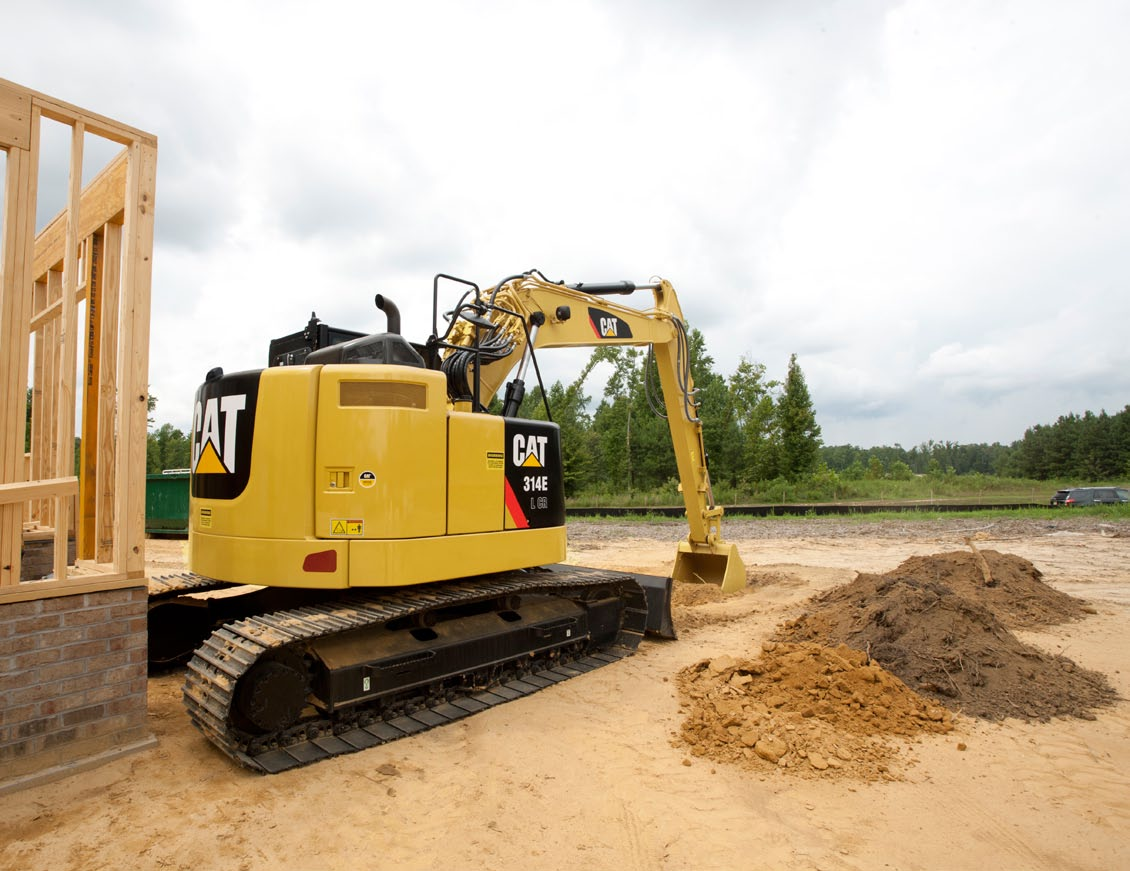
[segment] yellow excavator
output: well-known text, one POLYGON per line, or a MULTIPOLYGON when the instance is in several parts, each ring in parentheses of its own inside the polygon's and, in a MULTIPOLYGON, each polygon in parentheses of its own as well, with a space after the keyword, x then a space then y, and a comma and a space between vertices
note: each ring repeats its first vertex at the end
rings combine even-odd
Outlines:
POLYGON ((150 643, 152 662, 188 661, 183 697, 193 723, 228 756, 249 768, 274 773, 441 725, 617 660, 635 650, 645 632, 674 638, 670 614, 671 580, 719 584, 726 593, 745 586, 745 569, 735 547, 721 538, 722 508, 714 505, 680 305, 669 282, 585 284, 554 283, 534 269, 486 288, 445 274, 434 278, 432 334, 421 344, 402 337, 398 308, 381 294, 374 300, 388 320, 385 332, 368 335, 330 327, 313 316, 305 329, 271 342, 267 369, 227 374, 214 368, 197 391, 192 429, 189 572, 151 580, 150 643), (537 349, 606 345, 649 346, 654 350, 690 531, 678 544, 670 578, 566 566, 566 536, 560 431, 553 422, 518 418, 529 367, 537 349), (439 290, 453 285, 461 295, 440 329, 439 290), (649 290, 654 304, 639 310, 609 298, 649 290), (488 411, 495 395, 502 397, 500 414, 488 411))

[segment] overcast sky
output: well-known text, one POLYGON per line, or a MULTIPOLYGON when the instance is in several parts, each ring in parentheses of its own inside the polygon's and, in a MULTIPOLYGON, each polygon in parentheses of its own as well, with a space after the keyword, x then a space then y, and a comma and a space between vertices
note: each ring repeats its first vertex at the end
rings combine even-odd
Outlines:
MULTIPOLYGON (((1123 2, 883 2, 752 2, 648 0, 544 2, 118 2, 42 0, 6 7, 0 32, 0 76, 158 135, 159 147, 150 378, 158 422, 189 428, 194 388, 213 365, 231 371, 264 366, 269 339, 303 328, 312 310, 331 325, 383 331, 372 297, 379 290, 400 304, 405 335, 422 341, 430 331, 432 275, 443 271, 487 284, 532 267, 569 282, 667 277, 675 286, 690 324, 704 333, 717 370, 728 376, 745 355, 781 379, 794 351, 808 383, 826 444, 1014 441, 1028 426, 1086 410, 1116 412, 1130 403, 1130 170, 1130 5, 1123 2)), ((550 376, 569 381, 586 356, 547 351, 539 358, 550 376)), ((62 199, 45 160, 43 207, 54 213, 62 199)))

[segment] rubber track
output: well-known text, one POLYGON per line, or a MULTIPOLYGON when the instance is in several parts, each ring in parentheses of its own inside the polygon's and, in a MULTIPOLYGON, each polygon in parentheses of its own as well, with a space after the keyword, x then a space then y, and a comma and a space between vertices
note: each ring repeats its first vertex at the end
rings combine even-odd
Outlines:
POLYGON ((470 582, 461 581, 385 594, 356 594, 327 603, 246 618, 220 627, 202 644, 188 664, 182 698, 193 723, 217 748, 239 764, 261 772, 275 773, 374 746, 453 721, 618 660, 634 652, 645 632, 647 608, 643 591, 631 576, 556 569, 552 571, 508 573, 470 582), (312 728, 301 723, 260 751, 261 737, 253 740, 230 728, 230 713, 238 680, 265 652, 344 631, 380 624, 427 610, 512 595, 535 594, 572 594, 610 585, 618 587, 625 606, 621 629, 613 645, 570 662, 407 714, 340 731, 323 719, 312 728))

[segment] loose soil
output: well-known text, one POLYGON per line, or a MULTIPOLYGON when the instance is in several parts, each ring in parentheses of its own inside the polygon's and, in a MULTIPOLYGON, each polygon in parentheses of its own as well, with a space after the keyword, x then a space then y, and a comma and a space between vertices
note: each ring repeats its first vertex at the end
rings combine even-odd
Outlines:
MULTIPOLYGON (((1067 511, 1061 520, 990 523, 954 517, 875 522, 825 518, 727 521, 723 530, 745 559, 751 586, 724 598, 714 588, 680 587, 674 609, 679 641, 646 641, 635 656, 518 701, 404 740, 272 777, 253 775, 234 766, 191 728, 180 704, 180 673, 150 678, 150 724, 159 746, 57 781, 0 796, 0 867, 27 869, 277 869, 434 868, 556 869, 568 864, 629 869, 932 869, 1105 869, 1130 866, 1130 704, 1121 700, 1130 694, 1130 523, 1108 523, 1067 511), (1112 694, 1070 696, 1054 686, 1055 711, 1038 698, 1013 695, 1019 710, 976 712, 973 683, 956 696, 935 691, 962 670, 950 661, 934 676, 909 654, 973 657, 986 682, 1003 672, 977 644, 989 644, 1007 664, 1012 638, 1027 650, 1028 684, 1047 683, 1049 663, 1074 662, 1073 687, 1081 674, 1104 675, 1112 694), (912 669, 907 672, 883 644, 903 646, 912 669), (945 614, 951 639, 938 642, 934 615, 945 614), (985 557, 994 585, 989 586, 967 540, 985 557)), ((669 571, 681 525, 666 523, 571 523, 569 562, 659 574, 669 571)), ((149 542, 147 557, 158 574, 184 564, 180 542, 149 542)))
MULTIPOLYGON (((758 659, 738 662, 725 655, 681 671, 679 683, 687 716, 679 735, 693 754, 755 767, 769 765, 810 776, 890 779, 896 750, 885 738, 952 730, 951 710, 992 720, 1008 717, 1036 720, 1068 715, 1094 720, 1094 709, 1113 704, 1118 696, 1103 675, 1081 668, 1065 656, 1051 656, 1019 641, 1005 624, 1021 628, 1059 624, 1095 612, 1090 606, 1045 584, 1037 567, 1021 557, 975 547, 965 551, 912 557, 887 574, 866 574, 814 597, 805 614, 782 625, 773 636, 780 643, 766 642, 758 659)), ((681 585, 675 601, 688 610, 721 597, 714 587, 681 585)))
POLYGON ((780 640, 849 645, 898 677, 915 690, 958 712, 991 720, 1013 717, 1043 721, 1057 715, 1094 719, 1096 709, 1115 703, 1118 697, 1104 675, 1081 667, 1065 656, 1052 656, 1018 640, 1008 627, 1029 628, 1076 620, 1094 608, 1045 584, 1035 566, 1018 556, 989 551, 981 553, 959 552, 913 557, 886 574, 862 574, 852 582, 815 597, 808 612, 782 626, 774 636, 780 640))
POLYGON ((835 649, 812 643, 788 644, 765 642, 760 658, 740 661, 726 655, 701 662, 680 672, 678 682, 687 716, 679 736, 693 754, 757 769, 767 765, 809 776, 820 775, 869 780, 892 779, 891 765, 896 749, 887 739, 893 736, 915 736, 923 732, 945 733, 953 730, 952 719, 946 710, 930 703, 858 651, 842 646, 835 649))

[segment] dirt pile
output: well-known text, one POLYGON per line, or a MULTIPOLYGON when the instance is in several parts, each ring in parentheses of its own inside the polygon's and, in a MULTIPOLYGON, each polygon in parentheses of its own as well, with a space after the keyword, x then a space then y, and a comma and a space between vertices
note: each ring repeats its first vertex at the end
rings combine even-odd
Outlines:
POLYGON ((720 602, 725 598, 720 587, 714 584, 678 582, 673 585, 672 596, 672 607, 691 607, 720 602))
POLYGON ((855 581, 814 598, 807 613, 779 628, 774 640, 846 646, 861 651, 915 690, 958 712, 995 721, 1008 717, 1042 721, 1058 715, 1094 719, 1093 709, 1116 702, 1117 696, 1103 675, 1081 668, 1065 657, 1046 654, 1019 641, 1008 628, 1048 625, 1080 617, 1088 611, 1086 604, 1047 587, 1029 561, 987 550, 981 553, 988 567, 987 573, 974 553, 959 552, 912 558, 884 575, 860 574, 855 581))
MULTIPOLYGON (((723 602, 725 598, 717 584, 679 582, 674 584, 672 592, 672 619, 677 630, 687 630, 700 628, 704 626, 725 624, 737 619, 737 615, 706 607, 723 602)), ((748 587, 738 594, 743 595, 748 591, 748 587)))
POLYGON ((910 737, 926 732, 947 732, 953 727, 949 712, 914 693, 887 671, 869 662, 866 655, 843 646, 833 649, 813 643, 766 643, 757 660, 736 660, 728 655, 701 662, 680 672, 677 680, 686 717, 679 736, 693 755, 762 769, 772 766, 814 776, 844 776, 866 780, 894 779, 891 763, 897 751, 888 739, 892 736, 910 737))
POLYGON ((1003 554, 993 550, 979 550, 975 552, 958 552, 912 557, 882 577, 932 581, 948 587, 955 593, 972 600, 991 610, 1001 622, 1013 629, 1028 629, 1054 625, 1081 618, 1095 610, 1083 601, 1056 590, 1044 582, 1042 574, 1030 561, 1011 554, 1003 554))
POLYGON ((746 569, 746 587, 734 593, 724 595, 717 584, 681 581, 675 582, 672 589, 672 617, 677 630, 687 630, 730 623, 742 618, 746 611, 736 611, 725 606, 733 601, 735 596, 754 594, 757 587, 771 584, 798 585, 805 583, 795 575, 777 571, 758 571, 746 569))

